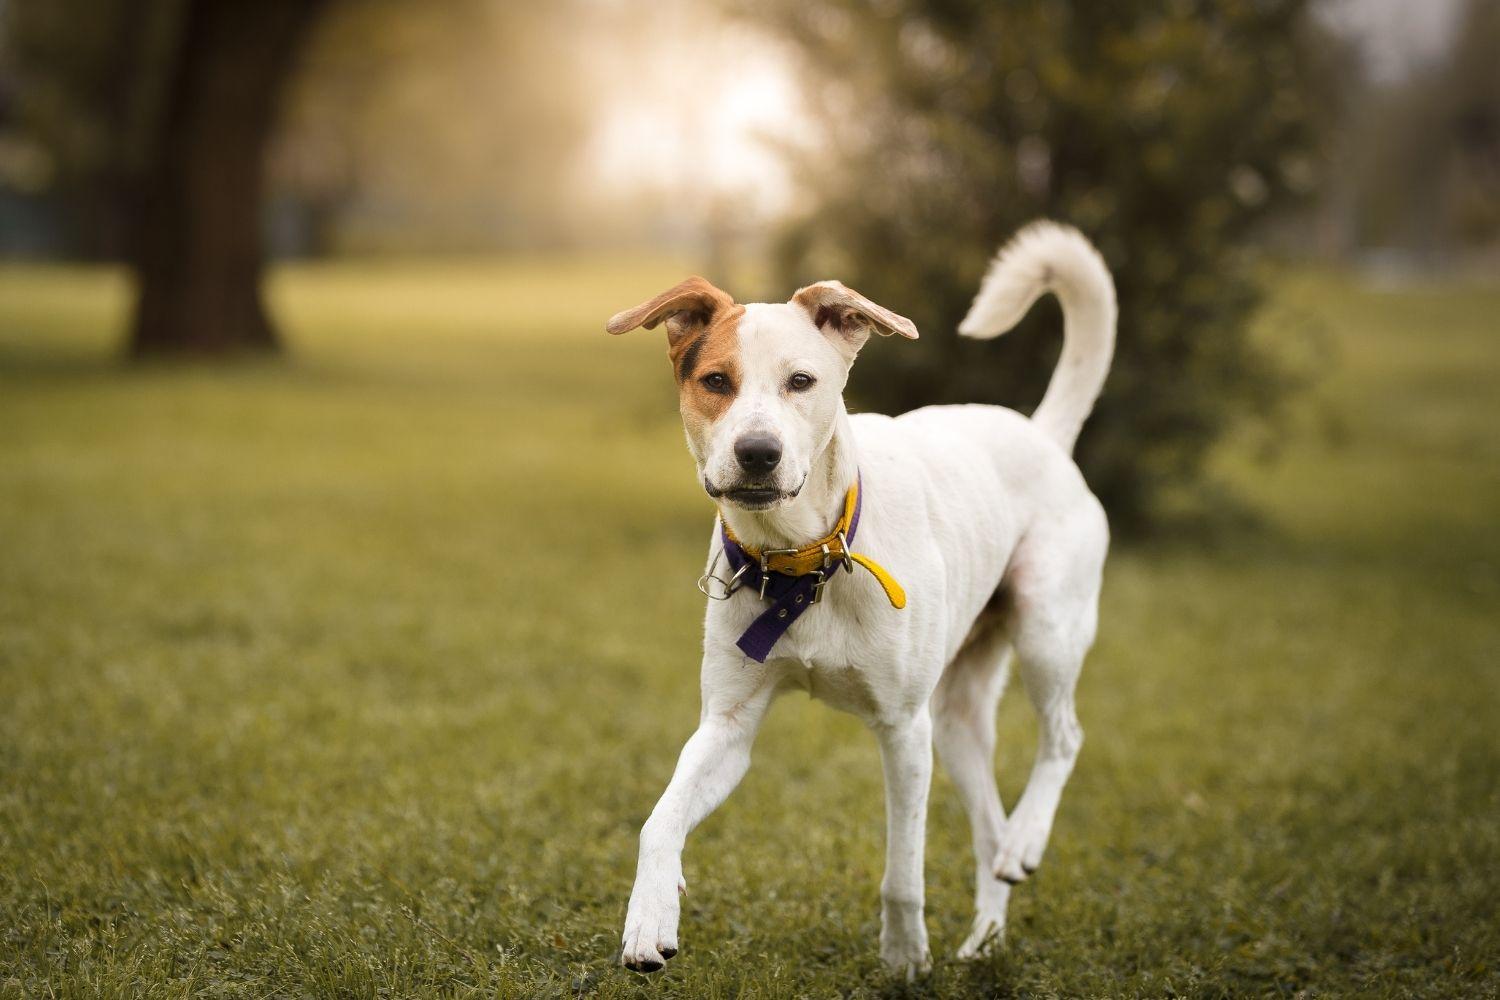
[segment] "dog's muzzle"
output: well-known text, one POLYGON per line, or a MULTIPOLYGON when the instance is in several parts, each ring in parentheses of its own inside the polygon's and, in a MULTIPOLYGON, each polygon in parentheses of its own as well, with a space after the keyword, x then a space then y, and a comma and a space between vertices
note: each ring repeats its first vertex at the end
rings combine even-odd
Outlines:
POLYGON ((747 479, 723 489, 716 487, 705 477, 703 481, 705 492, 715 501, 724 501, 748 510, 765 510, 780 502, 796 498, 805 484, 806 476, 802 479, 794 489, 787 491, 769 484, 747 479))

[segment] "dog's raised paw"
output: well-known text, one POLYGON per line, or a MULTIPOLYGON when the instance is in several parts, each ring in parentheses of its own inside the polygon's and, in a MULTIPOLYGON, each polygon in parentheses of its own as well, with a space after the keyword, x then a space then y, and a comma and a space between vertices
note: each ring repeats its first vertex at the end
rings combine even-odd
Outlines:
POLYGON ((1022 882, 1038 870, 1050 832, 1050 823, 1040 818, 1022 814, 1019 810, 1008 823, 995 858, 993 870, 995 877, 1013 885, 1022 882))
POLYGON ((677 948, 663 945, 658 948, 643 947, 633 950, 628 945, 621 955, 621 962, 626 968, 636 972, 647 974, 659 971, 665 967, 666 961, 677 955, 677 948))
POLYGON ((674 942, 658 940, 653 944, 653 936, 638 932, 634 934, 627 934, 622 946, 621 963, 630 970, 642 973, 654 973, 664 968, 666 962, 677 954, 678 950, 674 942))
POLYGON ((637 972, 648 973, 659 971, 678 951, 677 933, 679 913, 678 900, 679 879, 638 884, 631 898, 621 942, 620 960, 625 967, 637 972))
POLYGON ((627 968, 633 971, 646 974, 657 972, 664 968, 667 961, 676 955, 678 950, 675 946, 661 944, 654 948, 643 944, 638 944, 634 947, 627 943, 622 951, 621 962, 627 968))

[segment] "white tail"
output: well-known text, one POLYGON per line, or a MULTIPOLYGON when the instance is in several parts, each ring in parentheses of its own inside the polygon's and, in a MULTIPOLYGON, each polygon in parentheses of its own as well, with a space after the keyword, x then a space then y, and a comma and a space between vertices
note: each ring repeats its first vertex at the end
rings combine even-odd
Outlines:
POLYGON ((968 314, 957 329, 964 336, 988 340, 1014 327, 1037 299, 1050 290, 1060 299, 1064 315, 1064 347, 1043 399, 1031 419, 1069 451, 1101 390, 1111 362, 1115 339, 1116 297, 1110 273, 1094 246, 1075 228, 1041 220, 1024 227, 995 255, 968 314))

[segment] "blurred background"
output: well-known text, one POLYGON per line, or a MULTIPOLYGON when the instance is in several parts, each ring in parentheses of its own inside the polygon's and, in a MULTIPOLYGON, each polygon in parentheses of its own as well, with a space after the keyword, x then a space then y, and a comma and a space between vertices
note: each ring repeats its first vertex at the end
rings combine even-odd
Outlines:
MULTIPOLYGON (((63 993, 636 995, 643 987, 611 965, 637 831, 695 717, 699 559, 713 510, 693 484, 657 337, 605 338, 605 317, 697 272, 744 300, 783 300, 804 283, 835 277, 918 323, 920 342, 871 344, 853 372, 851 406, 888 412, 953 400, 1035 406, 1060 348, 1060 313, 1050 300, 1000 342, 961 342, 953 334, 991 254, 1019 225, 1042 215, 1075 224, 1097 243, 1115 275, 1121 305, 1117 362, 1077 454, 1116 531, 1102 635, 1081 695, 1090 741, 1058 823, 1050 880, 1017 892, 1010 949, 986 966, 937 970, 937 994, 1482 993, 1497 989, 1492 903, 1500 857, 1494 606, 1500 587, 1495 377, 1500 374, 1500 3, 1489 0, 659 0, 88 0, 0 0, 0 703, 9 706, 0 734, 0 997, 63 993)), ((689 849, 688 945, 668 974, 683 993, 882 995, 872 940, 879 853, 879 764, 853 722, 796 706, 769 727, 756 772, 689 849)), ((939 785, 929 869, 936 950, 961 933, 968 866, 961 814, 939 785)), ((1003 711, 1001 785, 1012 802, 1030 752, 1029 721, 1012 697, 1003 711)))
POLYGON ((861 368, 856 398, 894 410, 934 401, 1033 402, 1056 355, 1056 337, 1020 336, 997 348, 948 338, 994 248, 1028 218, 1051 215, 1079 225, 1099 243, 1118 278, 1125 330, 1118 368, 1080 456, 1121 525, 1138 526, 1199 481, 1208 449, 1230 428, 1268 416, 1307 372, 1246 335, 1262 289, 1254 270, 1264 257, 1340 264, 1389 282, 1442 271, 1494 272, 1500 232, 1500 114, 1494 64, 1500 13, 1485 0, 1174 3, 775 3, 742 6, 673 0, 646 8, 608 0, 509 5, 485 0, 237 3, 6 1, 0 9, 0 253, 12 258, 125 262, 137 291, 121 350, 136 355, 295 349, 260 295, 264 261, 439 255, 674 254, 745 297, 782 297, 814 276, 832 275, 904 310, 933 335, 915 351, 882 353, 861 368))

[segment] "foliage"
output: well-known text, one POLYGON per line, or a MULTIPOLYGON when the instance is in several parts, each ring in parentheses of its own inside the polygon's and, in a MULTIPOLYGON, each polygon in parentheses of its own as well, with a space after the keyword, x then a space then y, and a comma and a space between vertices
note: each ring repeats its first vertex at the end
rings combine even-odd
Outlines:
POLYGON ((1073 223, 1096 241, 1115 274, 1121 307, 1118 357, 1104 396, 1077 449, 1082 465, 1118 527, 1139 526, 1176 487, 1198 483, 1209 447, 1237 421, 1269 412, 1288 380, 1274 359, 1250 342, 1248 321, 1259 298, 1245 242, 1254 227, 1313 181, 1307 66, 1298 49, 1306 25, 1303 0, 1132 0, 1101 2, 942 0, 785 0, 774 24, 804 52, 810 71, 829 82, 817 115, 828 142, 801 159, 810 206, 783 236, 780 259, 785 285, 833 275, 915 321, 926 336, 917 344, 880 345, 862 358, 852 388, 864 404, 893 411, 933 402, 996 402, 1028 408, 1039 400, 1060 343, 1057 313, 1046 307, 1001 344, 960 342, 953 334, 990 256, 1021 224, 1041 215, 1073 223))
POLYGON ((68 250, 82 257, 121 256, 128 248, 128 219, 134 187, 147 160, 152 130, 159 126, 161 96, 164 91, 177 11, 171 2, 132 3, 127 0, 12 0, 0 5, 0 135, 11 149, 24 149, 29 154, 7 166, 0 161, 0 188, 13 187, 28 194, 48 194, 66 206, 68 250))
POLYGON ((1451 52, 1414 69, 1408 78, 1368 87, 1354 98, 1348 124, 1350 135, 1337 168, 1349 189, 1348 200, 1357 225, 1356 240, 1367 248, 1403 247, 1431 263, 1437 256, 1470 247, 1493 247, 1500 238, 1500 64, 1494 56, 1500 49, 1500 5, 1490 0, 1470 0, 1460 18, 1451 52))
MULTIPOLYGON (((1341 449, 1303 437, 1268 474, 1233 452, 1227 473, 1266 508, 1269 534, 1117 553, 1108 568, 1100 639, 1079 688, 1087 740, 1040 873, 1015 893, 1008 942, 997 958, 968 968, 947 960, 966 929, 972 868, 966 819, 946 778, 932 794, 927 884, 936 973, 910 991, 882 973, 876 943, 883 814, 878 752, 862 725, 801 697, 774 708, 745 783, 689 840, 682 954, 651 984, 613 965, 641 825, 697 717, 701 561, 712 509, 694 482, 659 336, 605 337, 601 318, 680 275, 679 263, 625 265, 321 264, 281 274, 271 285, 295 351, 279 366, 115 368, 111 361, 126 299, 119 275, 75 270, 0 270, 0 914, 0 996, 437 997, 1485 996, 1500 990, 1493 876, 1500 866, 1494 607, 1500 593, 1494 327, 1500 294, 1450 286, 1376 296, 1328 279, 1286 283, 1293 309, 1326 317, 1349 359, 1318 391, 1347 428, 1341 449)), ((1001 709, 999 771, 1006 803, 1015 803, 1035 739, 1023 693, 1012 690, 1001 709)))
MULTIPOLYGON (((468 0, 416 5, 396 0, 341 0, 328 6, 300 54, 270 153, 271 227, 277 249, 316 253, 345 249, 467 249, 547 243, 546 235, 577 218, 569 212, 573 168, 588 133, 586 91, 603 85, 589 74, 582 48, 600 41, 583 31, 576 0, 537 5, 468 0)), ((69 226, 64 248, 71 256, 119 258, 130 252, 129 230, 153 144, 162 126, 173 61, 188 5, 174 0, 12 0, 0 4, 0 186, 49 197, 69 226)))

